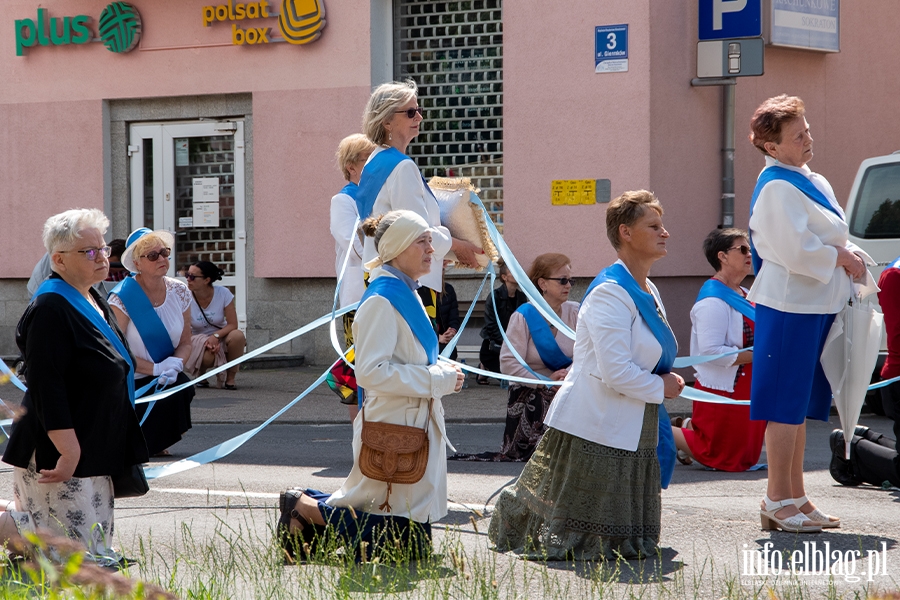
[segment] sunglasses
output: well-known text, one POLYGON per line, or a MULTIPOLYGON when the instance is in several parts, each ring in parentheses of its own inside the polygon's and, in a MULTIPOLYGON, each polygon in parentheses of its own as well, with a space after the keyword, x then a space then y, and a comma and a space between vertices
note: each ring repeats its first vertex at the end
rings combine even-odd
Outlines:
POLYGON ((419 107, 402 110, 393 111, 398 114, 405 113, 408 119, 413 119, 417 112, 420 116, 424 116, 424 112, 423 108, 419 106, 419 107))
POLYGON ((563 277, 564 278, 543 278, 550 280, 557 281, 563 286, 571 284, 573 287, 576 283, 576 279, 563 277))
POLYGON ((185 278, 190 281, 193 281, 197 279, 201 279, 206 278, 202 275, 197 275, 189 273, 185 275, 185 278))
POLYGON ((749 246, 745 245, 741 245, 739 246, 734 246, 729 248, 728 250, 729 252, 733 250, 739 249, 742 255, 746 255, 750 254, 751 250, 749 246))
POLYGON ((111 249, 108 245, 100 248, 90 248, 83 250, 57 251, 61 253, 67 253, 74 252, 83 254, 89 261, 95 261, 99 255, 108 258, 111 253, 111 249))
POLYGON ((164 248, 158 251, 153 251, 145 255, 140 256, 140 258, 146 258, 153 262, 158 261, 159 257, 168 258, 172 251, 168 248, 164 248))

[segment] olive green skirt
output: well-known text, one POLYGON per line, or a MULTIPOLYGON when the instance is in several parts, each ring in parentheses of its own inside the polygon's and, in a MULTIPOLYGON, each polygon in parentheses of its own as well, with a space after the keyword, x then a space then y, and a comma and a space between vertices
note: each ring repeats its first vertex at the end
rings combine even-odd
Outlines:
POLYGON ((489 529, 489 537, 499 551, 511 551, 531 560, 581 560, 645 558, 656 554, 660 535, 661 498, 660 493, 660 470, 656 450, 658 430, 658 405, 647 403, 638 448, 635 452, 606 447, 549 427, 515 485, 503 491, 498 499, 489 529))

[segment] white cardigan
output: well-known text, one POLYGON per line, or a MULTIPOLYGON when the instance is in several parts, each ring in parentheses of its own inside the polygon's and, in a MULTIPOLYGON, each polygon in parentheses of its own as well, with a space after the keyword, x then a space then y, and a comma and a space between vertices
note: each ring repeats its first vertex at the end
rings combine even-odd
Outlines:
MULTIPOLYGON (((638 448, 646 403, 661 404, 664 399, 664 384, 662 378, 652 373, 662 354, 662 348, 626 290, 617 284, 607 282, 597 286, 583 302, 579 313, 572 367, 551 406, 545 422, 548 426, 581 438, 613 448, 634 451, 638 448)), ((656 288, 648 278, 647 282, 664 316, 665 311, 656 288)))
MULTIPOLYGON (((418 279, 420 284, 438 292, 442 290, 443 258, 450 251, 452 242, 449 230, 441 225, 439 205, 427 189, 418 168, 412 160, 403 160, 395 168, 376 197, 371 216, 377 216, 393 210, 407 209, 421 215, 433 229, 432 236, 432 245, 435 251, 432 258, 430 273, 418 279)), ((363 265, 378 255, 374 243, 374 238, 366 237, 364 242, 363 265)), ((377 148, 370 157, 370 161, 385 148, 377 148)))
MULTIPOLYGON (((743 315, 731 307, 724 301, 718 298, 710 297, 699 301, 692 308, 690 315, 692 324, 690 350, 691 356, 724 354, 743 347, 743 315)), ((734 354, 695 366, 696 375, 701 384, 706 387, 731 393, 734 389, 734 382, 739 365, 734 364, 739 354, 734 354)))
MULTIPOLYGON (((751 288, 748 300, 784 312, 807 314, 836 314, 851 296, 850 280, 843 267, 836 267, 837 253, 835 246, 844 246, 868 262, 873 261, 863 250, 848 241, 848 224, 834 213, 814 202, 792 184, 780 179, 765 184, 758 197, 749 224, 754 247, 764 262, 751 288)), ((766 168, 777 165, 803 174, 825 195, 840 214, 844 214, 828 181, 805 166, 801 168, 784 165, 767 156, 766 168)))
MULTIPOLYGON (((384 297, 374 296, 367 299, 357 311, 353 326, 356 349, 355 371, 358 384, 365 389, 365 417, 367 421, 383 422, 425 428, 429 397, 434 399, 428 432, 429 452, 427 467, 423 479, 414 484, 395 484, 390 497, 391 513, 377 509, 386 497, 387 484, 364 477, 357 466, 361 446, 362 412, 355 419, 352 445, 354 462, 351 472, 338 491, 331 495, 327 501, 330 506, 352 507, 356 510, 376 514, 402 516, 421 523, 439 520, 447 514, 447 500, 446 435, 441 397, 453 393, 458 378, 455 369, 443 362, 428 366, 426 353, 411 331, 405 320, 384 297)), ((394 276, 382 269, 374 269, 371 277, 394 276)))
POLYGON ((363 244, 353 226, 358 216, 357 206, 355 200, 345 193, 339 193, 332 197, 330 211, 330 230, 335 242, 335 250, 336 258, 335 267, 336 275, 339 275, 347 252, 351 252, 341 286, 339 299, 341 307, 347 306, 360 300, 364 292, 364 287, 362 263, 363 244))

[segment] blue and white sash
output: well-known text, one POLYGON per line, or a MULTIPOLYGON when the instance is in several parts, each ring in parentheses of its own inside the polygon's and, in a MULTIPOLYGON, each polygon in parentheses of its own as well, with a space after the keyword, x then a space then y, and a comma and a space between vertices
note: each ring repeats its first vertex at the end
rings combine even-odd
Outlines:
MULTIPOLYGON (((595 287, 605 282, 615 283, 625 289, 634 302, 640 314, 661 346, 662 352, 659 361, 652 372, 657 375, 669 373, 673 365, 677 351, 677 342, 672 331, 658 310, 654 295, 642 290, 634 278, 622 264, 616 262, 599 273, 589 286, 584 298, 588 297, 595 287)), ((663 403, 660 403, 658 415, 658 437, 657 454, 660 466, 662 489, 667 488, 673 475, 676 456, 676 449, 670 419, 663 403)))
MULTIPOLYGON (((350 194, 356 201, 360 222, 371 216, 377 196, 393 171, 403 160, 413 160, 393 147, 378 152, 364 167, 362 172, 359 186, 355 196, 350 194)), ((422 176, 425 189, 433 196, 429 187, 422 176)))
POLYGON ((751 321, 755 322, 755 307, 743 296, 736 292, 720 281, 716 279, 709 279, 704 283, 699 292, 696 302, 700 301, 707 298, 718 298, 740 313, 751 321))
POLYGON ((128 394, 131 405, 135 406, 135 391, 134 382, 135 368, 130 354, 123 341, 115 332, 110 325, 76 289, 62 279, 52 278, 44 281, 35 293, 34 298, 47 293, 58 294, 64 298, 81 314, 90 321, 110 343, 119 355, 128 363, 130 372, 127 377, 128 394))
POLYGON ((561 350, 547 322, 532 304, 524 304, 515 311, 522 314, 528 326, 533 341, 543 363, 554 372, 566 368, 572 364, 572 359, 561 350))
POLYGON ((173 355, 175 350, 168 332, 139 283, 132 277, 127 277, 116 286, 110 293, 115 294, 121 299, 131 320, 134 324, 153 362, 158 363, 173 355))
POLYGON ((347 195, 355 200, 359 189, 359 187, 356 183, 350 182, 341 189, 339 193, 347 195))
POLYGON ((425 351, 430 365, 437 361, 438 353, 438 339, 430 320, 418 298, 407 284, 394 277, 388 276, 381 276, 371 281, 359 304, 360 308, 369 297, 376 295, 380 296, 388 300, 396 311, 403 317, 414 335, 425 351))
MULTIPOLYGON (((784 180, 791 184, 802 192, 814 202, 831 211, 843 220, 846 218, 834 206, 824 194, 804 175, 796 171, 777 166, 771 166, 764 169, 760 174, 751 199, 750 212, 751 217, 759 195, 765 185, 775 180, 784 180)), ((762 260, 758 255, 753 244, 751 231, 751 237, 750 241, 752 262, 754 273, 757 275, 762 265, 762 260)))
POLYGON ((900 257, 897 258, 884 269, 900 269, 900 257))

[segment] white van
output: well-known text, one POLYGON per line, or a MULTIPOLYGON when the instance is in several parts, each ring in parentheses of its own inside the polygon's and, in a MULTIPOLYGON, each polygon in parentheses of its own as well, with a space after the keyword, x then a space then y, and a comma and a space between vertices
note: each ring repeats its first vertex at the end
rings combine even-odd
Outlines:
MULTIPOLYGON (((874 278, 878 280, 884 268, 900 256, 900 150, 890 155, 870 158, 861 163, 854 181, 846 208, 849 225, 849 239, 865 250, 877 262, 877 266, 869 268, 874 278)), ((878 391, 867 394, 866 403, 875 413, 884 415, 878 391)), ((880 370, 884 358, 882 354, 872 380, 880 380, 880 370)), ((886 343, 883 337, 881 350, 886 351, 886 343)), ((870 300, 877 302, 874 296, 870 300)))

